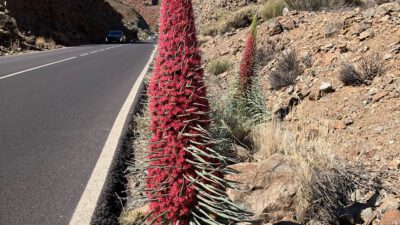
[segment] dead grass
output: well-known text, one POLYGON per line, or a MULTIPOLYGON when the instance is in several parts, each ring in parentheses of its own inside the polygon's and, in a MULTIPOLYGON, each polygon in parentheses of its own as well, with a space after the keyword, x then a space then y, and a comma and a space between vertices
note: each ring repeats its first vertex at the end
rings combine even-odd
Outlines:
POLYGON ((323 9, 333 9, 345 6, 362 6, 364 2, 361 0, 284 0, 288 7, 293 10, 310 11, 315 11, 323 9))
POLYGON ((374 53, 369 55, 363 56, 357 66, 359 68, 357 71, 356 65, 346 62, 342 64, 339 70, 339 80, 345 85, 349 85, 358 86, 364 84, 369 84, 374 78, 379 76, 383 74, 385 70, 382 59, 378 53, 374 53))
POLYGON ((126 212, 126 211, 122 213, 119 219, 119 224, 122 225, 141 225, 144 217, 145 217, 144 213, 139 211, 126 212))
POLYGON ((360 67, 364 80, 368 80, 371 81, 376 77, 381 75, 384 71, 383 62, 382 64, 382 59, 378 53, 372 53, 374 54, 367 55, 361 58, 360 63, 360 67))
POLYGON ((265 160, 272 155, 278 153, 289 156, 295 161, 298 166, 297 184, 299 188, 297 197, 300 203, 296 209, 299 222, 306 223, 312 220, 317 221, 323 224, 336 224, 340 216, 341 209, 352 203, 351 196, 355 189, 361 186, 375 188, 366 184, 371 181, 364 181, 360 179, 361 175, 366 175, 367 171, 350 166, 341 159, 335 152, 335 146, 329 143, 334 143, 335 135, 331 132, 329 123, 322 120, 304 120, 309 122, 300 126, 293 126, 277 120, 273 120, 257 127, 252 131, 251 137, 256 153, 254 158, 259 161, 265 160))
POLYGON ((234 12, 224 11, 220 11, 217 14, 217 20, 213 23, 203 27, 201 30, 202 35, 214 36, 218 34, 223 34, 234 30, 239 28, 248 27, 251 23, 253 16, 257 14, 258 6, 254 5, 248 5, 234 12))
POLYGON ((231 64, 230 62, 229 62, 225 59, 215 59, 217 60, 212 60, 207 66, 207 71, 216 76, 217 75, 219 75, 225 72, 230 68, 231 64))
POLYGON ((56 45, 55 41, 51 38, 47 38, 40 36, 36 38, 35 43, 36 47, 41 48, 48 49, 52 49, 56 47, 56 45))
POLYGON ((294 84, 297 78, 302 72, 300 67, 299 62, 297 59, 297 55, 295 50, 288 50, 284 52, 283 53, 281 57, 278 61, 276 70, 272 71, 269 76, 269 80, 270 84, 273 89, 279 89, 294 84))
POLYGON ((272 0, 265 2, 263 6, 261 8, 259 12, 261 17, 266 20, 277 17, 282 15, 283 11, 284 7, 285 9, 285 4, 284 0, 272 0))

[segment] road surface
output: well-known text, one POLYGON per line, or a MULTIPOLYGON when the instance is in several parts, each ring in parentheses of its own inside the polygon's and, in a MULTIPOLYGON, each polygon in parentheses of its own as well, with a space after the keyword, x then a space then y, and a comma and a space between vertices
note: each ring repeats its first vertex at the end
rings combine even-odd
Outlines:
POLYGON ((0 57, 0 225, 61 225, 68 224, 84 190, 118 114, 137 78, 144 68, 154 48, 154 44, 139 43, 120 45, 94 45, 68 48, 51 51, 14 56, 0 57))

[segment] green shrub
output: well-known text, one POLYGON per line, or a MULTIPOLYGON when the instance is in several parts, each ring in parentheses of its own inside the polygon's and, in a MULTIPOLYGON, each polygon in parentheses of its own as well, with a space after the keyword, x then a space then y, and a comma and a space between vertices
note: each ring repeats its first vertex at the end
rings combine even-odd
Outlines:
POLYGON ((260 10, 260 16, 264 19, 270 19, 279 16, 281 16, 285 7, 285 1, 283 0, 270 0, 265 3, 260 10))
POLYGON ((271 116, 266 107, 266 99, 260 87, 258 77, 252 77, 251 87, 247 91, 246 99, 237 94, 239 86, 233 88, 229 94, 220 96, 220 98, 212 102, 212 118, 215 123, 214 136, 218 136, 218 139, 225 139, 230 143, 235 143, 247 148, 251 148, 251 143, 249 143, 249 135, 252 129, 253 129, 258 125, 268 120, 271 116))
POLYGON ((226 60, 222 59, 219 59, 212 61, 208 64, 207 69, 207 71, 214 75, 218 75, 223 73, 227 71, 229 69, 230 65, 230 63, 226 60))

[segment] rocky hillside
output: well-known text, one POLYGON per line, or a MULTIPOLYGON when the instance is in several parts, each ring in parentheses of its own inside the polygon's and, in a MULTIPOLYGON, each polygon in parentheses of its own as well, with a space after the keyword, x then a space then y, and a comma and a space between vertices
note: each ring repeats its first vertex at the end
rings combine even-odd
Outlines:
POLYGON ((35 1, 35 4, 28 0, 14 0, 0 3, 0 33, 1 37, 0 50, 1 54, 10 54, 27 50, 39 50, 43 48, 52 48, 58 45, 71 45, 102 42, 106 33, 111 30, 120 29, 124 31, 130 40, 138 39, 138 36, 145 36, 149 31, 149 26, 143 17, 135 10, 135 6, 126 1, 118 0, 87 0, 83 1, 73 0, 57 1, 57 3, 52 1, 42 0, 35 1), (36 39, 40 37, 39 42, 36 39))
MULTIPOLYGON (((198 30, 198 37, 203 57, 207 85, 211 106, 213 125, 211 131, 222 143, 221 151, 237 160, 230 167, 243 173, 228 175, 227 180, 238 181, 238 190, 227 189, 228 195, 234 202, 251 210, 255 215, 251 224, 258 225, 287 224, 334 225, 379 225, 400 224, 400 14, 400 1, 372 1, 331 0, 340 4, 310 10, 289 8, 286 3, 296 1, 270 0, 266 1, 248 0, 193 0, 198 30), (259 20, 257 26, 255 71, 257 79, 252 82, 251 90, 242 96, 238 94, 240 64, 249 32, 249 25, 254 14, 258 14, 259 20), (242 97, 250 103, 251 111, 245 111, 240 103, 242 97), (275 2, 283 2, 283 7, 277 6, 275 2), (282 10, 276 15, 277 9, 282 10)), ((121 217, 121 224, 136 224, 137 219, 148 211, 144 192, 140 188, 144 183, 144 175, 137 175, 137 170, 144 167, 142 162, 145 157, 151 135, 148 129, 150 120, 145 104, 143 113, 135 118, 135 137, 133 145, 135 160, 128 170, 132 172, 127 178, 131 198, 127 199, 126 210, 121 217)), ((312 0, 295 2, 329 2, 312 0)))
MULTIPOLYGON (((334 221, 344 224, 354 224, 371 221, 375 224, 390 224, 383 222, 386 210, 396 216, 398 222, 400 211, 391 212, 390 209, 399 209, 400 179, 400 61, 400 3, 388 3, 378 6, 343 9, 319 12, 308 12, 284 10, 284 15, 270 20, 263 20, 258 24, 257 39, 258 51, 257 68, 261 89, 265 97, 268 110, 282 121, 277 125, 267 123, 251 130, 253 146, 248 146, 254 153, 246 153, 246 149, 235 147, 246 163, 234 165, 233 168, 245 173, 229 178, 243 183, 241 191, 230 191, 229 196, 239 203, 247 206, 266 222, 275 222, 286 220, 295 222, 325 224, 334 221), (335 168, 362 184, 347 193, 353 196, 347 203, 361 202, 365 208, 358 209, 358 213, 346 211, 326 209, 328 202, 321 205, 304 204, 305 199, 313 199, 318 191, 339 187, 328 186, 322 187, 314 183, 315 189, 311 188, 307 195, 307 185, 303 186, 307 178, 316 182, 325 182, 333 178, 322 177, 307 170, 300 172, 294 168, 306 164, 318 170, 320 174, 335 168), (356 71, 363 71, 375 68, 378 76, 360 86, 345 85, 340 77, 345 72, 346 65, 353 65, 356 71), (291 84, 276 86, 276 75, 287 76, 282 68, 284 62, 296 69, 298 76, 291 84), (335 214, 340 217, 343 212, 349 213, 350 217, 341 222, 331 218, 335 214), (340 164, 333 167, 319 164, 324 160, 329 161, 334 158, 340 164), (375 190, 379 192, 379 200, 373 198, 375 190), (323 159, 315 157, 321 153, 323 159), (311 150, 312 161, 308 158, 311 150), (360 177, 369 181, 359 181, 360 177), (300 155, 292 153, 301 151, 300 155), (296 182, 300 176, 302 181, 296 182), (291 142, 298 142, 299 146, 291 142)), ((208 69, 208 81, 212 102, 222 103, 236 85, 240 63, 248 31, 246 26, 212 33, 200 27, 200 42, 207 68, 213 68, 217 61, 228 65, 225 72, 215 74, 212 69, 208 69)), ((200 18, 207 18, 202 7, 198 12, 200 18)), ((319 195, 319 201, 333 200, 319 195)), ((213 22, 209 18, 201 23, 213 22)), ((337 182, 348 179, 342 176, 337 182)), ((346 180, 346 185, 352 183, 346 180)))
POLYGON ((8 52, 18 52, 24 50, 37 50, 38 48, 32 44, 34 43, 34 37, 28 37, 21 33, 17 26, 17 23, 15 19, 9 15, 4 4, 0 2, 0 56, 4 54, 8 54, 8 52))
POLYGON ((35 4, 28 0, 14 0, 7 3, 7 8, 11 17, 15 18, 21 32, 36 36, 42 36, 53 39, 58 43, 68 45, 98 42, 103 40, 104 36, 109 30, 116 29, 122 29, 127 33, 130 39, 136 39, 138 31, 148 29, 148 26, 142 17, 135 11, 133 7, 127 5, 118 0, 97 0, 93 1, 63 0, 55 2, 44 0, 35 1, 35 4))
POLYGON ((157 0, 123 0, 123 2, 130 5, 134 7, 140 15, 142 15, 145 20, 153 31, 157 31, 158 30, 159 6, 159 1, 157 0))

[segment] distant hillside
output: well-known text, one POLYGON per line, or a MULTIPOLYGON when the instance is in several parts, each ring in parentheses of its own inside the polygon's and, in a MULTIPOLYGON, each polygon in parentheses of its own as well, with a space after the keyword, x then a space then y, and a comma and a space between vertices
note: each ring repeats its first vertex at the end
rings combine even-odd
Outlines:
POLYGON ((19 30, 23 33, 36 36, 41 36, 54 39, 57 44, 70 45, 86 43, 100 42, 108 31, 114 29, 120 29, 125 31, 130 39, 137 39, 139 31, 145 31, 149 28, 142 16, 131 6, 125 4, 119 0, 58 0, 57 2, 45 0, 36 0, 33 5, 31 0, 15 0, 7 2, 7 6, 8 14, 16 20, 19 30))
POLYGON ((152 30, 158 30, 159 7, 159 5, 158 0, 123 0, 123 2, 130 5, 136 9, 143 17, 147 23, 148 23, 152 30))

